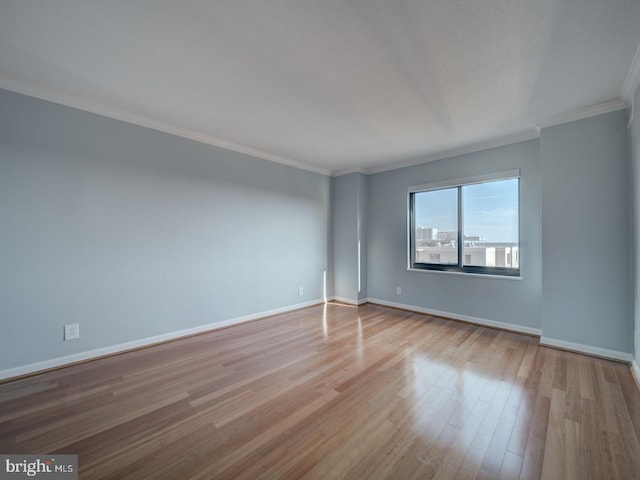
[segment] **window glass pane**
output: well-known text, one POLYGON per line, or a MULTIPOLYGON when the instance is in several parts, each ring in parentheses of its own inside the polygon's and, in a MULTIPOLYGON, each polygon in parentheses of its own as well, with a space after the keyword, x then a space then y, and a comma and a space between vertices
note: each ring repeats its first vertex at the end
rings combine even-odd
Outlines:
POLYGON ((414 251, 416 263, 449 264, 458 265, 458 257, 457 243, 458 235, 458 194, 457 187, 439 190, 415 193, 414 198, 414 214, 415 224, 414 251))
POLYGON ((494 267, 519 268, 519 260, 518 179, 505 180, 462 186, 463 210, 463 253, 464 265, 494 267))

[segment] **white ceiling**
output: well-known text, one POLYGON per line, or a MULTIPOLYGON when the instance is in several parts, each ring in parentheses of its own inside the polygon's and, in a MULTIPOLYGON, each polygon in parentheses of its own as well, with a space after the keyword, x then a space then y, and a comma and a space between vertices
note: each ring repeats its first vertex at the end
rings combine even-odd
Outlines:
POLYGON ((595 105, 595 111, 620 108, 638 67, 633 63, 640 40, 640 0, 263 0, 111 0, 0 0, 0 86, 271 159, 324 172, 375 171, 434 158, 450 153, 537 135, 537 123, 595 105))

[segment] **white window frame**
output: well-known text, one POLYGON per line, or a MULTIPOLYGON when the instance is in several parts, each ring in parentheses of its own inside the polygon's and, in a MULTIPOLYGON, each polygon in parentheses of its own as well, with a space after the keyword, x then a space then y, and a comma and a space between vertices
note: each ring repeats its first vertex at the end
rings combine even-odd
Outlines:
POLYGON ((481 175, 447 180, 412 186, 407 188, 407 269, 412 271, 429 272, 450 273, 486 277, 520 279, 521 267, 520 263, 522 256, 519 251, 522 242, 518 241, 518 252, 519 268, 496 267, 465 266, 463 260, 464 256, 463 227, 461 193, 461 187, 476 184, 513 179, 518 179, 518 227, 519 233, 518 238, 520 239, 521 212, 520 203, 520 169, 515 169, 481 175), (439 190, 449 188, 458 188, 459 193, 458 210, 458 265, 445 265, 414 262, 414 240, 415 233, 413 196, 417 193, 439 190))

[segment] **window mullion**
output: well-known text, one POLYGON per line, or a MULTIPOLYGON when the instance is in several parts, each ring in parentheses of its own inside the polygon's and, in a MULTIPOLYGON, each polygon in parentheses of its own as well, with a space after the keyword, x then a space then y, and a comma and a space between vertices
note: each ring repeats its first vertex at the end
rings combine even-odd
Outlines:
POLYGON ((464 237, 463 228, 463 204, 462 187, 458 185, 458 249, 458 266, 461 270, 463 267, 462 259, 463 257, 463 248, 464 244, 463 241, 464 237))

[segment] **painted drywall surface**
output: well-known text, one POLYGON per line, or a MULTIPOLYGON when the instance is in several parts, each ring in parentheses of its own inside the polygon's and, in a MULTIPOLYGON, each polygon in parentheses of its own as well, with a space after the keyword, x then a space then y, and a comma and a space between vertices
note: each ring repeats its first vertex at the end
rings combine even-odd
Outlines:
POLYGON ((314 300, 322 298, 322 276, 327 266, 330 178, 16 94, 0 90, 0 323, 0 370, 314 300), (80 323, 80 339, 62 342, 63 324, 80 323), (298 296, 298 286, 304 286, 304 296, 298 296))
POLYGON ((333 278, 334 294, 337 299, 357 303, 367 298, 367 190, 368 176, 362 173, 350 173, 350 174, 334 177, 332 181, 332 197, 333 259, 333 278))
POLYGON ((539 175, 539 144, 538 139, 373 175, 368 178, 368 296, 371 298, 434 310, 539 329, 541 312, 540 190, 539 175), (473 276, 435 272, 407 271, 408 228, 407 224, 408 186, 516 169, 521 169, 520 235, 521 239, 521 280, 473 276), (401 295, 396 294, 397 286, 401 286, 401 295))
MULTIPOLYGON (((632 223, 633 229, 632 235, 633 265, 632 273, 633 277, 633 291, 632 295, 633 301, 634 333, 634 347, 636 363, 640 364, 640 125, 639 110, 636 110, 629 132, 629 137, 630 155, 632 167, 632 174, 631 179, 632 185, 632 207, 633 219, 632 223)), ((640 88, 638 88, 635 93, 633 104, 636 109, 640 108, 640 88)))
POLYGON ((625 110, 619 110, 608 114, 544 129, 541 133, 542 236, 543 282, 543 336, 554 339, 627 353, 632 351, 630 244, 630 227, 629 162, 625 110))
POLYGON ((325 235, 327 243, 327 267, 325 277, 325 291, 323 292, 325 296, 324 300, 334 297, 335 293, 334 280, 335 275, 334 272, 334 230, 335 232, 334 223, 335 195, 335 186, 334 177, 329 177, 329 204, 327 210, 327 216, 326 220, 327 226, 327 230, 325 235))
POLYGON ((357 272, 358 264, 357 260, 358 218, 358 173, 347 174, 332 179, 333 186, 332 190, 333 232, 334 236, 333 247, 333 277, 334 295, 338 298, 351 301, 355 303, 358 297, 357 286, 357 272))
POLYGON ((360 263, 359 263, 358 301, 364 301, 367 297, 367 221, 368 211, 367 207, 368 187, 368 176, 361 173, 357 173, 357 249, 360 263))

